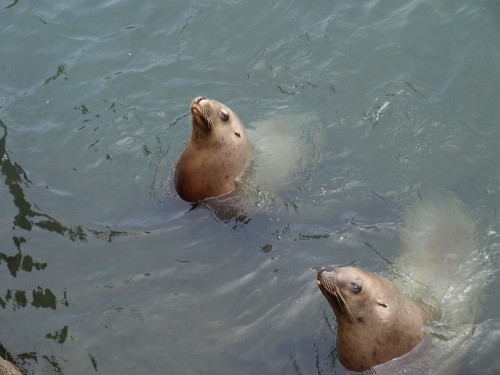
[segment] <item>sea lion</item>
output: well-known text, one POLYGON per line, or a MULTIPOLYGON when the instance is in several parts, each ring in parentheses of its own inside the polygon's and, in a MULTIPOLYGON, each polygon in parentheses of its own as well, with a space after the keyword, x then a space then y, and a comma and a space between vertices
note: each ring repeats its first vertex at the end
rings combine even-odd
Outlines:
MULTIPOLYGON (((476 223, 460 200, 452 192, 438 192, 422 197, 419 192, 418 198, 405 212, 403 224, 400 228, 401 247, 391 267, 391 281, 405 295, 419 301, 432 316, 432 323, 425 327, 426 334, 422 342, 413 349, 406 349, 392 355, 402 357, 385 362, 371 368, 378 374, 392 374, 419 375, 423 373, 444 374, 458 373, 464 366, 469 349, 483 346, 483 341, 490 333, 486 322, 478 324, 477 320, 481 312, 481 299, 494 274, 494 269, 489 252, 479 248, 476 243, 476 223), (407 355, 403 355, 406 350, 411 350, 407 355)), ((349 320, 349 316, 357 317, 360 312, 369 311, 369 305, 358 306, 358 301, 363 301, 362 294, 367 288, 357 280, 352 281, 363 288, 357 293, 349 288, 359 289, 346 282, 340 267, 334 272, 321 270, 317 276, 320 287, 334 310, 338 321, 337 348, 341 361, 347 368, 360 369, 369 366, 369 360, 359 358, 350 363, 350 356, 371 352, 363 345, 369 345, 374 334, 382 327, 381 333, 393 331, 387 324, 395 323, 397 327, 408 321, 398 308, 396 314, 388 313, 383 323, 367 324, 365 316, 362 324, 349 320), (359 347, 348 349, 343 346, 344 336, 351 341, 359 340, 359 347), (360 328, 364 338, 358 337, 360 328), (357 367, 358 362, 367 365, 357 367), (347 306, 352 315, 348 315, 347 306)), ((371 348, 378 351, 388 349, 397 338, 407 336, 407 331, 375 343, 371 348)), ((388 291, 394 289, 388 281, 380 282, 381 276, 368 277, 368 287, 381 283, 385 287, 374 289, 388 291)), ((349 276, 357 275, 363 281, 368 273, 347 268, 349 276)), ((422 311, 414 310, 417 322, 422 320, 422 311)), ((373 312, 385 309, 372 308, 373 312)), ((387 302, 383 301, 386 306, 391 307, 387 302)), ((414 304, 404 303, 406 307, 414 304)), ((374 301, 366 297, 365 301, 374 301)))
POLYGON ((430 315, 418 304, 400 292, 392 282, 385 277, 355 267, 340 267, 329 269, 322 268, 317 275, 317 284, 331 306, 337 319, 337 353, 341 363, 349 370, 358 371, 366 371, 377 365, 401 356, 412 350, 424 338, 424 325, 431 320, 430 315))
POLYGON ((1 358, 0 359, 0 375, 21 375, 22 373, 20 369, 16 366, 10 362, 1 358))
POLYGON ((178 160, 175 171, 175 187, 177 192, 182 199, 189 202, 198 202, 202 200, 226 194, 232 192, 236 186, 236 181, 246 169, 251 161, 252 153, 245 128, 238 116, 228 107, 221 103, 203 96, 198 96, 191 102, 192 134, 190 140, 178 160))

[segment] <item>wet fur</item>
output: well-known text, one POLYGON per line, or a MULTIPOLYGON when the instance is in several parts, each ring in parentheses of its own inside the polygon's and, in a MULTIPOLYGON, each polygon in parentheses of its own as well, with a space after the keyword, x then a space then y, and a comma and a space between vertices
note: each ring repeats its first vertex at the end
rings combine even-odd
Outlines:
POLYGON ((175 187, 180 197, 184 200, 193 203, 230 193, 235 189, 238 177, 245 171, 251 160, 251 149, 244 126, 236 114, 225 105, 214 100, 198 96, 193 102, 191 107, 192 121, 192 133, 191 138, 177 163, 175 173, 175 187), (227 114, 227 119, 223 115, 227 114))
POLYGON ((430 320, 430 316, 417 304, 402 294, 391 281, 379 275, 353 267, 341 267, 330 270, 322 270, 317 274, 318 285, 330 304, 337 318, 337 353, 342 364, 347 368, 354 371, 366 371, 377 365, 406 354, 420 342, 424 335, 424 325, 430 320), (360 292, 355 292, 349 288, 354 283, 360 288, 360 292))

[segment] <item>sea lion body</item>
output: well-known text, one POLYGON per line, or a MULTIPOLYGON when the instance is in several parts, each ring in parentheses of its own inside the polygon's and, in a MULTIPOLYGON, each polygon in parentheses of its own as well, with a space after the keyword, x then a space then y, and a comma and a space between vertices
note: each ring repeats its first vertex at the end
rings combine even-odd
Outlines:
POLYGON ((0 375, 21 375, 22 373, 20 369, 12 363, 8 361, 1 358, 0 359, 0 375))
POLYGON ((393 283, 385 277, 355 267, 341 267, 330 269, 323 269, 318 272, 317 281, 319 287, 331 306, 337 319, 337 353, 342 364, 348 369, 355 371, 364 371, 395 358, 402 356, 412 350, 423 338, 425 324, 431 320, 429 314, 418 304, 401 293, 393 283))
POLYGON ((192 133, 191 138, 177 163, 175 173, 175 188, 181 198, 189 202, 196 202, 206 199, 230 193, 235 189, 237 180, 248 166, 251 160, 252 153, 245 128, 238 116, 228 107, 217 101, 200 96, 194 99, 191 105, 192 125, 192 133))

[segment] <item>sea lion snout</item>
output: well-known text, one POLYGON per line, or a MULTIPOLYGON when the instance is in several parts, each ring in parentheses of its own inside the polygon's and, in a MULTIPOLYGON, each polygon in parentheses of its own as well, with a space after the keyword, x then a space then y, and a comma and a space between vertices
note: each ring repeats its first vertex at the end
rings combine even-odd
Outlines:
POLYGON ((193 125, 196 124, 204 131, 209 132, 212 130, 212 126, 213 118, 212 114, 213 110, 213 104, 207 97, 203 96, 198 96, 191 102, 191 112, 193 125))
POLYGON ((324 297, 330 298, 334 296, 338 290, 336 283, 337 282, 338 268, 336 267, 322 267, 317 274, 317 282, 318 286, 322 292, 326 296, 324 297))
POLYGON ((208 98, 205 96, 198 96, 194 99, 193 99, 192 103, 194 104, 194 103, 198 104, 203 100, 208 98))
POLYGON ((331 266, 325 266, 320 268, 317 274, 318 277, 318 279, 323 272, 331 273, 335 273, 337 267, 331 266))
POLYGON ((326 282, 327 280, 331 282, 333 282, 333 280, 337 271, 337 267, 330 267, 326 266, 328 267, 321 267, 318 272, 317 275, 317 282, 320 286, 326 282))

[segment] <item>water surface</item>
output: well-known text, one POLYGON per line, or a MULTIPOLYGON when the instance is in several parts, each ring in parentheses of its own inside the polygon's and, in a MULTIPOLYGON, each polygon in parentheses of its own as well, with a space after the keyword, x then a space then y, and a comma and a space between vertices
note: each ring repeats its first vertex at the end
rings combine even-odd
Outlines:
MULTIPOLYGON (((306 1, 134 1, 36 2, 5 0, 0 2, 0 316, 0 342, 8 357, 32 373, 87 374, 91 373, 252 374, 334 374, 342 370, 335 357, 335 326, 332 312, 315 285, 315 267, 330 264, 352 264, 387 275, 387 261, 397 258, 402 214, 411 203, 438 190, 450 191, 462 201, 477 223, 476 244, 495 266, 499 264, 500 226, 497 210, 500 204, 500 7, 497 1, 318 1, 314 5, 306 1), (275 192, 298 209, 268 205, 251 211, 245 219, 222 219, 204 207, 193 210, 176 196, 171 180, 173 167, 190 134, 189 104, 199 94, 227 103, 247 125, 254 145, 279 152, 270 160, 285 182, 275 192)), ((463 363, 461 373, 493 374, 500 370, 496 351, 500 338, 498 281, 494 277, 485 293, 478 325, 490 327, 463 363)), ((262 152, 255 167, 264 169, 267 154, 262 152)))

